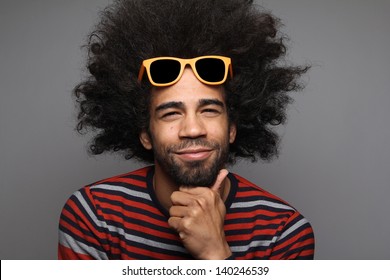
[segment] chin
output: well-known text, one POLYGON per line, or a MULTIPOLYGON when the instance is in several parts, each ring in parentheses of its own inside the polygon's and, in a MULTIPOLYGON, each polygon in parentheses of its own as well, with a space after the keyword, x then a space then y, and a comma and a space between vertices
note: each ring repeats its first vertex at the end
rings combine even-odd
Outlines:
POLYGON ((171 168, 169 168, 168 172, 171 176, 174 181, 179 185, 188 186, 192 186, 211 187, 214 183, 216 179, 221 168, 216 164, 207 164, 207 160, 205 161, 199 161, 187 162, 183 165, 178 164, 171 168))

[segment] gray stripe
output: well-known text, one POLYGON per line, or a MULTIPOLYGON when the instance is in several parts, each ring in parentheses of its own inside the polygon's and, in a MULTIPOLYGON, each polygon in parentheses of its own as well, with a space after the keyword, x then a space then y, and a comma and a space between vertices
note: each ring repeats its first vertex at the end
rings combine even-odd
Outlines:
POLYGON ((61 231, 59 231, 59 243, 64 246, 70 248, 75 252, 79 254, 86 254, 91 256, 95 259, 100 260, 106 260, 108 259, 107 255, 103 252, 93 247, 91 247, 81 242, 77 241, 67 234, 61 231))
POLYGON ((168 250, 174 251, 176 252, 187 253, 187 252, 184 248, 177 246, 154 241, 149 239, 141 238, 143 237, 136 236, 129 234, 121 234, 124 235, 127 240, 130 240, 137 243, 144 244, 145 244, 152 247, 168 250))
POLYGON ((276 241, 277 237, 275 237, 271 240, 258 240, 250 242, 248 245, 240 246, 232 246, 230 247, 233 253, 241 252, 248 252, 250 249, 251 248, 263 246, 268 247, 273 243, 276 241))
POLYGON ((303 218, 300 220, 292 226, 289 229, 282 233, 283 234, 279 237, 278 241, 282 240, 283 239, 292 232, 304 225, 308 223, 308 221, 304 218, 303 218))
POLYGON ((279 209, 282 209, 295 211, 296 210, 287 205, 279 203, 272 202, 264 200, 255 200, 257 201, 241 202, 233 203, 231 207, 232 208, 244 208, 256 206, 267 206, 279 209))
POLYGON ((124 229, 123 228, 119 228, 109 225, 104 221, 99 221, 93 212, 90 208, 88 204, 84 199, 80 192, 76 192, 74 195, 76 196, 88 214, 95 224, 95 225, 99 227, 103 227, 107 229, 111 232, 115 232, 126 238, 124 239, 131 241, 142 244, 146 244, 153 247, 179 252, 186 253, 186 251, 184 248, 177 246, 154 241, 143 238, 129 234, 125 233, 124 229))
POLYGON ((143 198, 148 200, 151 201, 149 194, 132 190, 129 189, 124 187, 119 186, 115 186, 104 184, 100 184, 90 188, 91 190, 95 189, 110 190, 116 191, 128 194, 129 195, 134 197, 143 198))

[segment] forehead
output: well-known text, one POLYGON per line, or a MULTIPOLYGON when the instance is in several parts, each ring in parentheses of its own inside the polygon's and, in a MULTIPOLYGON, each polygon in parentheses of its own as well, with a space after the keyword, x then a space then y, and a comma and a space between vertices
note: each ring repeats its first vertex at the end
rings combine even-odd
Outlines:
POLYGON ((164 103, 169 102, 181 102, 186 106, 190 106, 195 104, 199 104, 199 100, 210 99, 217 99, 224 103, 225 103, 225 98, 224 89, 222 85, 218 86, 212 86, 204 84, 197 79, 194 75, 190 69, 186 69, 181 79, 175 84, 171 86, 165 87, 156 87, 152 88, 151 93, 151 109, 152 109, 164 103))
POLYGON ((166 90, 152 91, 151 102, 151 109, 155 108, 165 103, 174 102, 178 102, 182 103, 186 107, 195 106, 199 105, 201 100, 218 100, 225 104, 224 92, 222 88, 217 90, 211 91, 186 91, 166 90))

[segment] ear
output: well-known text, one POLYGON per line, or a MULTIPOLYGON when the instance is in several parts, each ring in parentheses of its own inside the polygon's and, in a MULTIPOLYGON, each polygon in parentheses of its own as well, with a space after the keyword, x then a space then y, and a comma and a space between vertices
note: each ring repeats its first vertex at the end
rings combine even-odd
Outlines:
POLYGON ((230 123, 229 132, 229 142, 230 144, 234 143, 236 136, 237 128, 236 130, 236 125, 237 124, 233 123, 231 125, 230 123))
POLYGON ((150 150, 153 148, 150 134, 148 133, 146 129, 143 129, 139 136, 140 141, 142 145, 143 145, 145 149, 150 150))

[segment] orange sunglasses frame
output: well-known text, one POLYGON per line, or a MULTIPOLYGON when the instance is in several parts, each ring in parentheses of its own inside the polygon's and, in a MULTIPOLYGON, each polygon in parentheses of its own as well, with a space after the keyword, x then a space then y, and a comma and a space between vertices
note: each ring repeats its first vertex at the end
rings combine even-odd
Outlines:
POLYGON ((179 81, 185 69, 186 65, 190 65, 194 74, 197 78, 199 80, 203 83, 209 85, 218 85, 223 84, 226 80, 229 71, 230 75, 232 79, 233 75, 231 60, 229 57, 220 56, 212 55, 207 56, 202 56, 190 59, 185 59, 174 57, 157 57, 149 59, 144 60, 141 66, 138 77, 138 81, 141 82, 145 71, 146 70, 150 83, 154 86, 169 86, 174 84, 179 81), (177 77, 174 81, 167 83, 158 83, 154 82, 150 74, 150 67, 152 63, 159 60, 171 60, 178 61, 181 66, 180 71, 177 77), (197 61, 206 58, 213 58, 218 59, 224 62, 225 68, 224 78, 220 81, 216 82, 210 82, 205 80, 200 77, 196 69, 195 65, 197 61))

